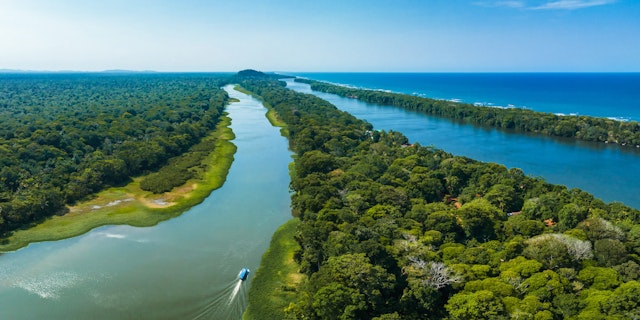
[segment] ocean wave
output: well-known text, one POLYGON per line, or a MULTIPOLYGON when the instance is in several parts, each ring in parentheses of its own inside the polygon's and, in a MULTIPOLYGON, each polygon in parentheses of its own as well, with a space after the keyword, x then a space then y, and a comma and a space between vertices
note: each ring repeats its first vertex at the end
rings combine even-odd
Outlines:
MULTIPOLYGON (((500 105, 496 105, 491 102, 473 102, 471 104, 477 107, 488 107, 502 109, 517 109, 530 110, 545 113, 544 111, 532 109, 525 105, 519 106, 514 104, 500 105)), ((379 89, 333 82, 327 81, 322 81, 324 82, 343 87, 355 89, 362 89, 391 93, 408 94, 406 93, 383 89, 379 89)), ((414 92, 409 95, 437 100, 458 103, 467 103, 463 99, 457 98, 447 98, 433 97, 421 92, 414 92)), ((592 115, 588 115, 586 116, 597 118, 604 118, 622 122, 637 121, 630 117, 612 116, 607 117, 592 115)), ((572 112, 568 113, 556 112, 555 115, 562 116, 584 116, 578 112, 572 112)))
POLYGON ((631 118, 625 117, 605 117, 608 119, 622 122, 626 122, 631 121, 631 118))
MULTIPOLYGON (((632 119, 628 117, 616 117, 612 116, 608 117, 594 116, 589 116, 587 117, 598 118, 605 118, 611 120, 622 122, 627 122, 632 121, 632 119)), ((563 117, 573 117, 582 116, 582 115, 576 112, 568 113, 569 114, 565 113, 557 112, 552 114, 563 117)))

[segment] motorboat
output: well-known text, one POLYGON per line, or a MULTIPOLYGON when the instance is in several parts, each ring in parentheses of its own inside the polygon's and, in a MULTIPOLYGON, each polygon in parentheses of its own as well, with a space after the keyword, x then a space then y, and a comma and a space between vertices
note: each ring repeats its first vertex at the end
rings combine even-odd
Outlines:
POLYGON ((242 268, 238 275, 238 278, 243 281, 245 281, 247 278, 250 272, 251 271, 247 268, 242 268))

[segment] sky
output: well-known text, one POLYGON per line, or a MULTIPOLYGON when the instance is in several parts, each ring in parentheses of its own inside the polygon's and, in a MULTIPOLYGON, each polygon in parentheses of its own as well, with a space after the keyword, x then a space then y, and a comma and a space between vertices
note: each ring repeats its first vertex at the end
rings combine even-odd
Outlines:
POLYGON ((640 0, 363 0, 110 0, 98 1, 76 0, 0 0, 0 69, 98 71, 115 69, 187 72, 234 71, 250 68, 265 71, 314 72, 640 72, 640 0))

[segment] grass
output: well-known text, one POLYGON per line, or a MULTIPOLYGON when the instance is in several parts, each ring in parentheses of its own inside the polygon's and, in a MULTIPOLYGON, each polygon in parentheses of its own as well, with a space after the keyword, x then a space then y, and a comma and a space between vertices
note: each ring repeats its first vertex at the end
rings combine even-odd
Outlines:
POLYGON ((285 319, 284 309, 299 296, 298 290, 306 277, 298 271, 298 266, 293 259, 294 252, 299 246, 294 237, 299 222, 298 218, 293 218, 278 228, 274 234, 269 247, 262 257, 261 263, 251 284, 248 297, 248 306, 243 316, 243 320, 264 319, 285 319))
MULTIPOLYGON (((291 303, 297 300, 300 288, 306 277, 298 271, 298 266, 293 257, 299 246, 294 237, 300 220, 294 217, 278 228, 272 237, 269 247, 261 259, 261 263, 251 284, 248 295, 248 306, 243 315, 243 320, 264 319, 282 319, 286 317, 285 310, 291 303)), ((272 106, 264 102, 261 97, 237 85, 234 89, 259 99, 267 109, 266 117, 273 126, 280 127, 280 131, 283 136, 289 138, 289 132, 286 124, 279 116, 272 106)), ((292 173, 293 163, 289 163, 290 173, 292 173)))
POLYGON ((233 89, 237 91, 253 97, 262 101, 262 99, 261 97, 246 89, 239 85, 235 85, 233 89))
POLYGON ((277 113, 269 103, 263 101, 261 97, 253 93, 238 85, 236 85, 233 89, 240 92, 251 96, 261 101, 267 110, 266 117, 269 121, 271 125, 276 127, 280 127, 280 131, 281 135, 288 138, 289 136, 289 132, 286 123, 281 119, 277 113))
POLYGON ((61 216, 54 216, 31 228, 16 231, 0 245, 0 252, 13 251, 34 242, 59 240, 80 235, 100 226, 109 225, 153 226, 162 221, 178 216, 186 210, 203 201, 211 192, 224 184, 237 147, 229 141, 236 138, 229 127, 232 120, 224 115, 219 123, 215 131, 203 139, 216 139, 215 149, 202 161, 207 168, 198 179, 189 180, 184 185, 162 194, 155 194, 142 190, 139 185, 143 177, 138 177, 126 186, 107 189, 99 193, 92 199, 73 206, 69 207, 69 213, 61 216))

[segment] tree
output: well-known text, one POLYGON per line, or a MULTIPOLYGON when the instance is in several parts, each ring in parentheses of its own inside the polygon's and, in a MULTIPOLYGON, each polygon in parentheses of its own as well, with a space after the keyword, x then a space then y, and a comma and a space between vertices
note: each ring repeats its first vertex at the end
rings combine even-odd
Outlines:
POLYGON ((549 310, 551 307, 551 303, 547 302, 541 302, 538 296, 528 295, 521 299, 513 297, 507 297, 503 299, 504 304, 512 319, 549 319, 549 320, 553 319, 553 315, 549 310))
POLYGON ((381 204, 386 205, 391 205, 396 207, 402 209, 403 212, 407 210, 409 206, 409 199, 405 191, 401 188, 397 188, 389 186, 382 186, 379 190, 378 194, 376 197, 376 201, 381 204))
POLYGON ((542 268, 542 264, 535 260, 529 260, 521 256, 519 256, 511 260, 505 262, 500 265, 500 269, 502 272, 507 271, 511 271, 524 278, 527 278, 536 273, 542 268))
POLYGON ((507 235, 511 236, 516 235, 521 235, 525 237, 532 237, 540 234, 544 232, 545 228, 545 224, 541 221, 526 219, 528 218, 521 214, 517 215, 510 216, 504 224, 504 231, 507 235))
POLYGON ((442 313, 441 302, 441 293, 437 290, 429 286, 425 286, 423 282, 418 280, 414 281, 412 279, 408 279, 408 285, 403 292, 400 301, 400 310, 406 315, 418 319, 423 317, 428 314, 433 315, 442 313))
POLYGON ((312 305, 316 315, 321 319, 359 319, 358 314, 366 310, 366 303, 365 296, 356 289, 351 288, 338 283, 333 282, 319 289, 314 296, 312 305))
POLYGON ((445 307, 448 312, 451 319, 469 320, 478 319, 507 319, 507 315, 503 304, 491 291, 483 290, 471 293, 459 293, 452 296, 447 303, 445 307))
POLYGON ((395 313, 385 314, 378 317, 373 318, 373 320, 401 320, 403 319, 397 312, 393 312, 395 313))
POLYGON ((609 267, 617 265, 622 263, 626 261, 628 257, 627 254, 626 249, 624 244, 618 240, 612 239, 600 239, 595 241, 594 246, 594 253, 596 259, 601 266, 605 266, 609 267))
POLYGON ((445 193, 441 180, 432 177, 428 174, 411 173, 409 180, 407 182, 406 187, 409 192, 413 198, 421 198, 429 202, 435 202, 440 201, 445 193))
POLYGON ((577 206, 579 205, 572 203, 564 205, 558 214, 558 226, 561 231, 567 230, 576 227, 578 223, 584 220, 587 216, 588 211, 583 207, 577 206))
POLYGON ((296 173, 299 177, 303 177, 311 173, 327 173, 335 168, 335 163, 333 157, 330 155, 317 150, 313 150, 303 154, 299 158, 295 163, 296 173))
POLYGON ((578 273, 577 279, 593 289, 600 290, 608 290, 612 289, 616 287, 620 284, 619 278, 617 273, 614 269, 610 268, 596 267, 590 266, 585 268, 578 273))
POLYGON ((576 295, 572 293, 567 293, 565 294, 560 294, 554 297, 553 302, 555 309, 555 313, 564 318, 568 318, 575 315, 579 313, 580 310, 584 308, 584 305, 576 295))
POLYGON ((608 312, 620 314, 629 319, 636 319, 640 318, 640 282, 636 281, 629 281, 629 282, 621 284, 613 293, 610 298, 605 307, 608 312))
MULTIPOLYGON (((464 238, 464 231, 460 225, 458 224, 455 216, 453 212, 447 211, 437 211, 428 215, 428 216, 424 222, 424 226, 429 229, 439 231, 444 235, 445 239, 456 240, 460 240, 464 238)), ((417 209, 415 205, 413 210, 417 209)))
POLYGON ((463 205, 456 213, 460 217, 462 226, 465 232, 466 238, 473 239, 483 242, 496 238, 496 224, 500 224, 503 214, 495 207, 485 199, 480 198, 463 205))
POLYGON ((508 212, 519 211, 522 206, 522 201, 518 197, 515 190, 512 186, 501 184, 496 184, 491 186, 487 192, 484 197, 492 204, 504 212, 508 212))
POLYGON ((486 279, 470 281, 465 284, 464 291, 468 292, 472 292, 484 290, 490 291, 494 293, 497 297, 505 297, 514 295, 514 288, 511 284, 504 282, 498 278, 484 278, 486 279))
POLYGON ((633 280, 640 279, 640 265, 633 261, 628 261, 621 264, 613 267, 620 276, 623 282, 627 282, 633 280))
POLYGON ((418 259, 411 259, 413 268, 417 269, 419 273, 419 277, 423 277, 423 285, 436 289, 440 289, 445 287, 454 283, 460 282, 462 279, 461 275, 457 274, 454 270, 446 266, 441 262, 428 262, 418 259))
POLYGON ((585 259, 590 259, 593 255, 591 248, 591 243, 588 241, 583 241, 564 234, 545 234, 530 239, 526 241, 528 246, 524 251, 525 256, 543 263, 546 268, 555 269, 563 267, 571 267, 572 263, 576 263, 585 259))
MULTIPOLYGON (((318 288, 314 294, 314 304, 324 308, 325 304, 320 302, 325 297, 329 297, 350 312, 348 317, 363 318, 370 318, 381 312, 389 301, 390 294, 395 286, 395 277, 383 268, 372 264, 363 252, 355 254, 347 254, 335 257, 330 257, 317 273, 313 274, 310 280, 311 288, 318 288)), ((328 310, 333 312, 333 307, 327 306, 328 310)), ((319 312, 324 315, 324 311, 319 312)))
POLYGON ((568 280, 560 277, 557 273, 551 270, 544 270, 544 271, 536 273, 527 279, 522 284, 522 291, 529 295, 537 296, 542 301, 551 301, 556 296, 565 292, 565 288, 568 284, 568 280))
POLYGON ((578 224, 577 228, 581 229, 585 231, 589 240, 594 241, 607 238, 620 240, 624 240, 624 233, 621 229, 605 219, 593 217, 585 220, 579 224, 578 224))

